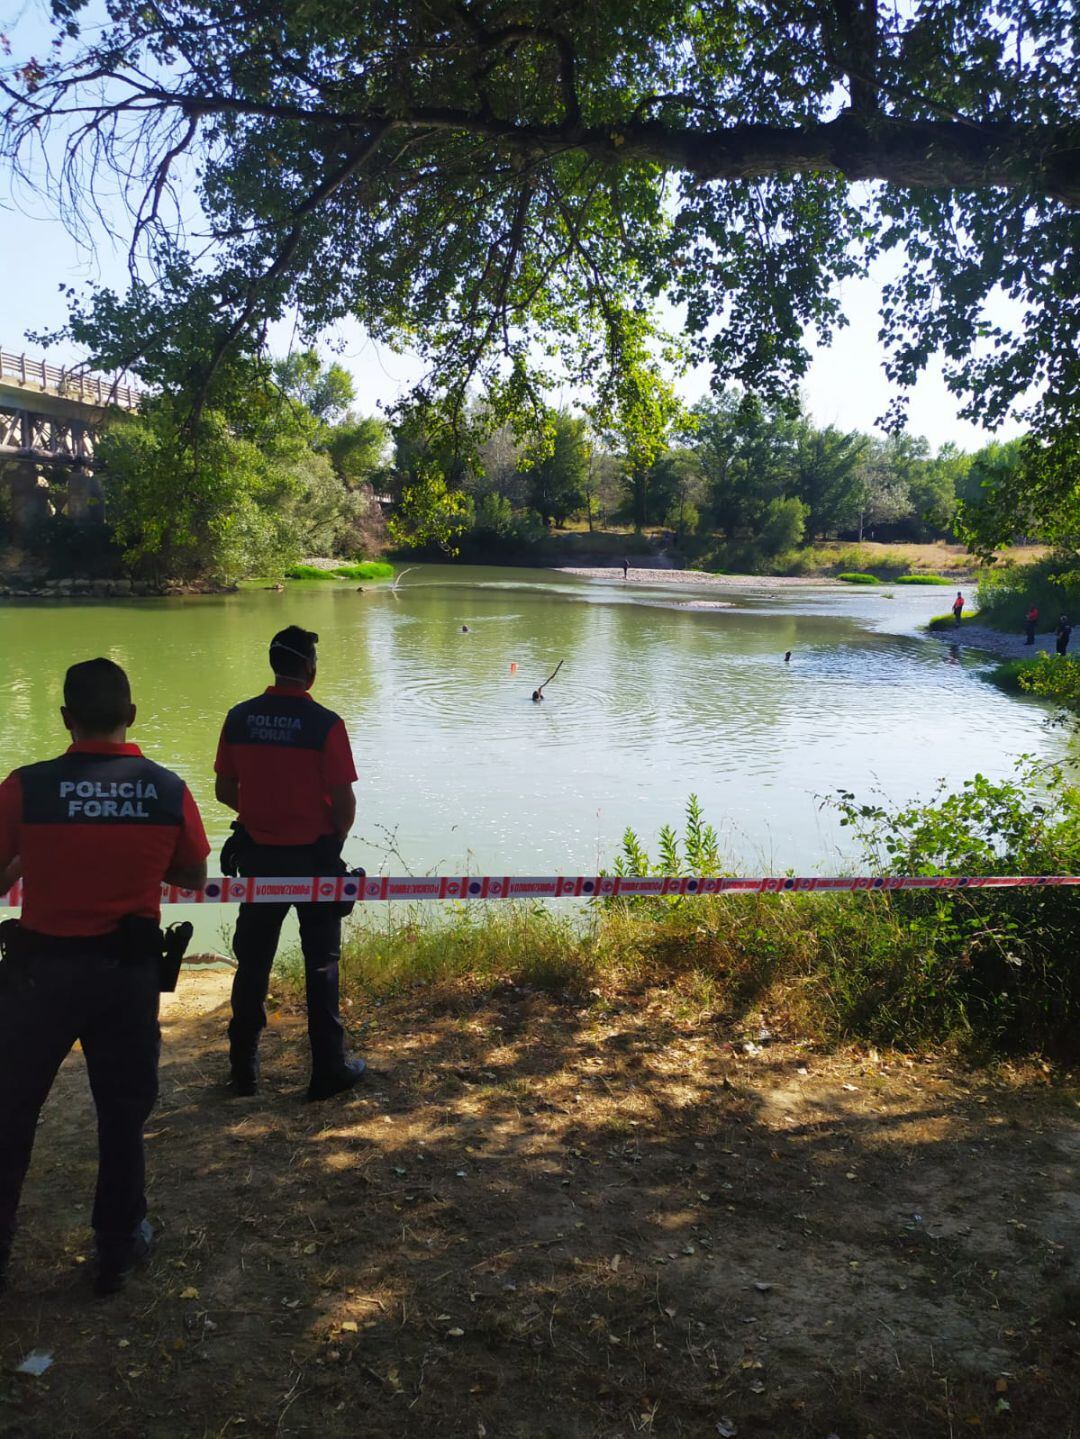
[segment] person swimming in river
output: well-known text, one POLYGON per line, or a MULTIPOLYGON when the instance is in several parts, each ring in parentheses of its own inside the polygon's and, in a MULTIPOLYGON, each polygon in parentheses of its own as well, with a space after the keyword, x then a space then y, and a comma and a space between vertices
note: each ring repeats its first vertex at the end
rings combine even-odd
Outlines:
POLYGON ((784 662, 787 663, 791 661, 792 652, 789 650, 784 653, 784 662))
POLYGON ((557 675, 561 669, 564 661, 560 660, 555 670, 545 681, 534 690, 531 697, 533 703, 539 703, 544 701, 545 697, 543 693, 544 687, 551 683, 557 675))

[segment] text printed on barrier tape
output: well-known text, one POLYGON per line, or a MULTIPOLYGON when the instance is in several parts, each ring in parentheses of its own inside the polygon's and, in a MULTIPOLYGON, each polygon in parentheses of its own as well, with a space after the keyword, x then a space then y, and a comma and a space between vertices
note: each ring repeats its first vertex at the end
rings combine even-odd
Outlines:
MULTIPOLYGON (((286 877, 210 878, 202 892, 162 885, 162 904, 201 904, 485 900, 551 898, 598 898, 808 892, 853 892, 911 890, 947 890, 1079 886, 1080 876, 904 876, 778 877, 498 876, 359 877, 348 875, 319 877, 286 877)), ((17 882, 0 904, 21 906, 21 882, 17 882)))

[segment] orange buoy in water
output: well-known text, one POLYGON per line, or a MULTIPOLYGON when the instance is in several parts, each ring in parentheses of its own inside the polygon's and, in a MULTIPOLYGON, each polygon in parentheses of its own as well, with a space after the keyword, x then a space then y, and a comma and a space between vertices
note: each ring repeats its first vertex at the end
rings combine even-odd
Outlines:
POLYGON ((515 662, 510 662, 510 673, 513 674, 517 672, 518 668, 518 664, 515 662))

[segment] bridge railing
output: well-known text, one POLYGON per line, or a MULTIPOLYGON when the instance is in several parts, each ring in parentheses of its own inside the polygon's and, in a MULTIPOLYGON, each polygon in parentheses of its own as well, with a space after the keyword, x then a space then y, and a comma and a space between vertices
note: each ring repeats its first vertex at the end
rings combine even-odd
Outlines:
POLYGON ((139 390, 93 375, 47 364, 44 360, 0 349, 0 379, 7 377, 17 380, 22 386, 39 388, 43 391, 88 404, 100 406, 116 406, 129 410, 138 409, 143 397, 139 390))

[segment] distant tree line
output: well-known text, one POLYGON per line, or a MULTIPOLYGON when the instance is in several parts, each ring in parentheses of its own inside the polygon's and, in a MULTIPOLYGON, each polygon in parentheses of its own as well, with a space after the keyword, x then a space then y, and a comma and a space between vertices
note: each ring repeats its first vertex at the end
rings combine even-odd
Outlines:
POLYGON ((981 504, 986 486, 1015 484, 1021 470, 1021 441, 993 442, 970 454, 949 443, 934 453, 926 438, 903 433, 886 438, 814 424, 800 404, 770 403, 725 390, 678 416, 650 463, 638 463, 586 418, 563 410, 548 413, 543 443, 522 442, 506 424, 485 432, 480 408, 472 416, 481 438, 447 434, 416 412, 396 427, 390 483, 398 503, 397 539, 422 547, 450 543, 467 554, 527 549, 551 531, 575 522, 593 529, 614 525, 667 530, 681 549, 695 557, 712 550, 720 561, 754 570, 814 539, 921 541, 959 538, 961 506, 969 516, 981 504), (439 535, 430 527, 443 505, 439 535))

